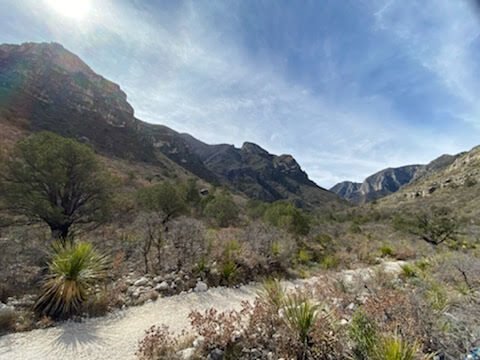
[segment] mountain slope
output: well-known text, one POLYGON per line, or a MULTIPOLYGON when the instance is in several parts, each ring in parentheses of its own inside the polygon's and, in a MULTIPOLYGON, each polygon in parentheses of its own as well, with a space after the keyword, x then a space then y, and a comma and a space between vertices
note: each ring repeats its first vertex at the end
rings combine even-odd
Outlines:
POLYGON ((180 134, 166 126, 149 124, 137 119, 126 95, 119 86, 97 74, 78 57, 57 44, 26 43, 21 45, 0 45, 0 125, 6 128, 16 127, 26 133, 43 130, 51 131, 89 143, 104 155, 161 166, 166 166, 162 158, 166 157, 182 168, 212 184, 226 186, 251 198, 267 201, 290 199, 303 206, 320 206, 340 203, 337 196, 313 183, 290 155, 274 156, 254 144, 246 143, 240 150, 231 145, 208 145, 187 134, 180 134))
POLYGON ((346 181, 335 185, 330 190, 345 199, 356 204, 360 204, 376 200, 398 191, 403 187, 433 173, 440 171, 452 164, 459 155, 443 155, 426 165, 411 165, 395 168, 388 168, 378 172, 366 178, 363 183, 357 183, 346 181))

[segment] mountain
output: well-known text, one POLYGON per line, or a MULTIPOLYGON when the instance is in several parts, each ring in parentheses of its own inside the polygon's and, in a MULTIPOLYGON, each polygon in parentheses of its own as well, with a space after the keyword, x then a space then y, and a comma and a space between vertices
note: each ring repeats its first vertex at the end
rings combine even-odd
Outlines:
POLYGON ((340 197, 356 204, 360 204, 376 200, 398 191, 403 187, 431 174, 439 171, 449 166, 457 159, 459 155, 443 155, 426 165, 411 165, 395 168, 388 168, 380 171, 368 177, 361 183, 356 183, 348 181, 338 183, 329 190, 340 196, 340 197))
POLYGON ((251 198, 267 201, 290 199, 302 206, 321 206, 341 203, 337 196, 312 182, 291 155, 275 156, 255 144, 246 142, 240 149, 228 144, 213 145, 206 144, 187 134, 181 134, 165 126, 150 124, 136 118, 132 107, 127 100, 127 96, 118 85, 97 74, 77 56, 56 43, 26 43, 21 45, 0 45, 0 124, 5 130, 15 128, 25 133, 47 130, 91 144, 98 152, 107 156, 164 167, 174 164, 212 184, 225 186, 251 198))

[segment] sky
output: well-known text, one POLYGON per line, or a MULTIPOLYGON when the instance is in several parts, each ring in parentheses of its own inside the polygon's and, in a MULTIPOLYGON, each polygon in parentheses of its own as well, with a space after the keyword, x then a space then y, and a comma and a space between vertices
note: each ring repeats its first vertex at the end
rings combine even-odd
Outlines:
POLYGON ((471 0, 193 0, 0 0, 0 43, 58 42, 79 56, 98 73, 119 84, 127 94, 138 118, 153 123, 163 124, 181 132, 186 132, 208 143, 230 143, 240 147, 244 141, 255 142, 272 153, 293 155, 313 180, 327 188, 342 180, 362 181, 368 175, 387 167, 429 162, 441 154, 462 152, 480 143, 480 13, 471 0))

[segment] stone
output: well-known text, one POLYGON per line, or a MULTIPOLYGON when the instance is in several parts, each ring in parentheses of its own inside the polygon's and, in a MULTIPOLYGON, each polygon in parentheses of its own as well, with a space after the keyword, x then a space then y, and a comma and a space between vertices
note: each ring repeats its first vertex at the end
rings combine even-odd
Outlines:
POLYGON ((146 286, 149 282, 149 280, 145 277, 143 277, 139 279, 134 282, 134 286, 138 287, 142 286, 146 286))
POLYGON ((220 349, 217 348, 210 352, 207 358, 207 360, 223 360, 224 358, 224 351, 220 349))
POLYGON ((162 276, 157 276, 152 280, 156 283, 162 283, 164 280, 162 276))
POLYGON ((204 344, 205 340, 203 336, 200 336, 196 338, 193 342, 193 346, 194 348, 198 348, 202 346, 204 344))
POLYGON ((201 281, 198 281, 195 287, 194 291, 197 292, 204 292, 208 290, 208 286, 205 282, 201 281))
POLYGON ((169 286, 167 282, 165 281, 162 282, 155 286, 155 290, 161 292, 161 291, 165 291, 169 289, 169 286))
POLYGON ((188 348, 183 350, 182 350, 177 353, 179 357, 183 360, 192 360, 195 354, 195 348, 188 348))
POLYGON ((346 308, 348 310, 353 311, 355 309, 355 305, 353 302, 349 304, 346 308))

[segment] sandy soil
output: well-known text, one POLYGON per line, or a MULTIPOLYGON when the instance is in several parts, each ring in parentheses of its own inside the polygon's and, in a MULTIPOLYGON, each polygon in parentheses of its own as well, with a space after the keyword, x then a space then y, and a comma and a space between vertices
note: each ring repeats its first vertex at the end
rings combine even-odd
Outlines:
MULTIPOLYGON (((135 359, 135 353, 139 340, 143 337, 145 330, 154 325, 166 324, 173 331, 189 330, 188 314, 193 310, 201 310, 214 307, 220 310, 238 309, 243 301, 251 301, 255 298, 258 285, 253 284, 236 289, 228 288, 213 288, 203 293, 182 294, 166 298, 160 298, 155 302, 113 313, 105 317, 85 320, 81 323, 65 322, 53 328, 36 330, 28 332, 12 334, 0 337, 0 360, 67 360, 71 359, 80 360, 124 360, 135 359)), ((359 269, 355 270, 344 271, 340 275, 346 282, 351 281, 358 276, 367 277, 371 274, 372 269, 359 269)), ((403 262, 387 262, 383 264, 386 272, 395 273, 400 272, 403 262)), ((305 281, 286 282, 287 287, 300 286, 305 281)), ((306 282, 313 282, 320 278, 311 278, 306 282)))

